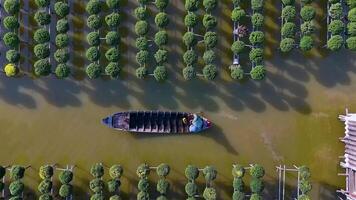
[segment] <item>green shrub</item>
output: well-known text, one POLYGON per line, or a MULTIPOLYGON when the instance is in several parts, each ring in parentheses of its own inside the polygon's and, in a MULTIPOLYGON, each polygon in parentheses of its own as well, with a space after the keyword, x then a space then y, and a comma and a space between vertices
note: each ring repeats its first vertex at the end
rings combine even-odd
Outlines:
POLYGON ((351 22, 356 22, 356 8, 351 8, 353 9, 349 10, 348 15, 348 20, 351 22))
POLYGON ((67 197, 71 196, 73 188, 72 185, 68 184, 65 184, 61 186, 59 190, 59 196, 63 198, 67 198, 67 197))
POLYGON ((347 4, 350 8, 355 8, 356 6, 356 1, 354 0, 346 0, 347 4))
POLYGON ((307 22, 305 22, 301 24, 301 32, 303 36, 309 35, 313 34, 315 30, 315 26, 313 22, 311 21, 307 22))
POLYGON ((262 63, 262 62, 264 59, 263 49, 261 48, 253 48, 249 53, 249 57, 250 61, 256 64, 258 64, 262 63))
POLYGON ((207 49, 209 49, 214 48, 217 44, 218 39, 217 37, 217 33, 215 32, 209 31, 205 33, 204 38, 204 43, 207 49))
POLYGON ((191 197, 196 195, 198 191, 198 189, 197 185, 193 182, 188 182, 185 186, 185 191, 188 196, 191 197))
POLYGON ((196 63, 198 58, 198 57, 195 51, 191 50, 189 50, 185 52, 183 56, 184 63, 187 65, 192 65, 196 63))
POLYGON ((5 0, 3 5, 5 10, 8 14, 13 15, 17 14, 20 10, 20 1, 18 0, 5 0))
POLYGON ((122 200, 122 198, 118 195, 113 195, 115 196, 111 196, 109 200, 122 200))
POLYGON ((295 40, 292 38, 285 38, 281 40, 280 45, 280 50, 285 53, 289 52, 294 49, 295 45, 295 40))
POLYGON ((50 0, 35 0, 35 4, 39 7, 46 7, 50 5, 50 0))
POLYGON ((158 192, 162 195, 167 194, 167 192, 169 188, 170 184, 169 183, 166 179, 159 179, 157 183, 157 187, 156 188, 158 192))
POLYGON ((118 62, 120 56, 120 52, 119 51, 116 47, 111 47, 113 48, 108 49, 105 54, 106 59, 110 62, 118 62))
POLYGON ((46 179, 42 181, 41 181, 39 185, 38 186, 38 191, 42 194, 50 193, 50 192, 52 188, 52 181, 51 181, 47 179, 46 179))
POLYGON ((110 15, 105 16, 105 21, 108 26, 108 27, 113 28, 115 28, 119 26, 121 19, 120 14, 113 12, 115 13, 108 14, 110 15))
POLYGON ((246 13, 243 9, 239 7, 235 7, 232 12, 231 15, 231 17, 232 21, 237 22, 241 21, 245 16, 246 18, 246 13))
MULTIPOLYGON (((113 79, 117 79, 119 77, 121 70, 121 69, 118 63, 116 62, 110 62, 105 68, 105 73, 111 77, 113 79)), ((111 168, 110 169, 111 171, 111 168)))
POLYGON ((89 188, 95 193, 99 193, 102 192, 105 186, 105 185, 104 181, 99 178, 94 178, 96 179, 91 180, 89 184, 89 188))
POLYGON ((167 31, 163 30, 159 31, 155 34, 155 36, 154 41, 156 45, 160 47, 160 46, 165 45, 168 43, 168 35, 167 31))
POLYGON ((148 164, 144 163, 144 164, 139 165, 136 171, 137 176, 140 178, 144 178, 148 177, 149 173, 150 173, 150 169, 148 164))
POLYGON ((69 59, 69 53, 67 49, 57 49, 55 53, 54 52, 54 57, 57 62, 60 63, 66 63, 69 59))
POLYGON ((149 59, 149 52, 146 50, 143 50, 139 51, 136 55, 136 61, 141 65, 143 65, 147 63, 149 59))
POLYGON ((168 73, 165 67, 163 66, 156 66, 156 67, 153 73, 154 77, 157 81, 163 81, 167 79, 168 75, 168 73))
POLYGON ((341 3, 334 3, 336 4, 331 4, 330 8, 329 6, 329 10, 328 12, 330 17, 334 19, 341 19, 343 14, 342 6, 341 3))
POLYGON ((34 71, 35 75, 40 76, 48 76, 51 72, 51 64, 50 64, 48 59, 43 59, 36 61, 34 64, 34 71))
POLYGON ((255 80, 260 80, 264 79, 266 70, 265 70, 264 66, 260 65, 253 67, 251 71, 250 72, 251 78, 255 80))
POLYGON ((249 37, 249 40, 252 45, 256 45, 263 44, 264 42, 264 33, 261 31, 255 31, 251 32, 251 33, 249 37))
POLYGON ((11 180, 18 180, 23 178, 24 177, 25 169, 23 166, 17 165, 13 165, 10 170, 10 176, 11 180))
POLYGON ((135 27, 135 31, 137 35, 142 36, 146 35, 148 33, 149 27, 148 23, 145 21, 141 21, 143 20, 136 22, 135 27))
POLYGON ((243 52, 245 48, 245 46, 246 46, 244 42, 240 40, 238 40, 234 42, 233 43, 231 47, 231 51, 235 54, 239 54, 243 52))
POLYGON ((191 80, 196 77, 196 72, 193 66, 188 66, 184 68, 182 72, 183 72, 183 76, 185 80, 191 80))
POLYGON ((300 40, 299 46, 302 51, 308 51, 312 49, 314 45, 314 42, 312 37, 310 36, 303 36, 300 40))
POLYGON ((261 28, 264 24, 264 16, 260 13, 255 13, 251 16, 251 20, 253 27, 257 28, 261 28))
POLYGON ((242 178, 244 176, 245 172, 245 170, 243 166, 238 164, 237 165, 233 165, 232 172, 233 177, 236 178, 242 178))
POLYGON ((187 48, 189 48, 196 45, 197 44, 197 40, 193 32, 186 32, 183 36, 183 41, 187 48))
POLYGON ((169 22, 169 20, 168 15, 164 12, 159 12, 155 17, 155 22, 156 26, 160 27, 158 28, 163 28, 167 26, 169 22))
POLYGON ((188 180, 191 181, 195 180, 199 175, 199 171, 197 167, 192 165, 188 165, 185 170, 185 175, 188 180))
POLYGON ((148 49, 148 45, 149 45, 148 41, 146 37, 138 37, 136 40, 136 44, 135 42, 136 48, 138 48, 140 50, 146 50, 148 49))
POLYGON ((250 184, 250 188, 252 192, 252 193, 261 194, 264 188, 264 185, 261 179, 257 178, 253 178, 250 184))
POLYGON ((101 12, 101 5, 102 7, 100 0, 89 0, 89 1, 86 6, 86 10, 90 15, 97 14, 100 12, 101 12))
POLYGON ((120 0, 106 0, 106 2, 107 6, 111 9, 118 9, 120 5, 120 0))
POLYGON ((294 6, 285 6, 282 10, 282 17, 285 22, 294 22, 296 15, 296 10, 294 6))
POLYGON ((263 7, 264 1, 262 0, 251 0, 251 6, 252 10, 257 11, 259 11, 263 9, 263 7))
POLYGON ((154 56, 157 63, 160 64, 164 64, 162 63, 167 62, 168 58, 168 51, 164 49, 159 49, 155 54, 154 56))
POLYGON ((121 178, 121 177, 123 173, 123 167, 120 165, 114 165, 112 166, 111 166, 109 170, 109 174, 112 179, 117 179, 121 178))
POLYGON ((102 70, 99 64, 95 63, 91 63, 87 66, 86 71, 86 73, 90 79, 94 79, 99 78, 102 72, 102 70))
POLYGON ((343 21, 339 20, 333 20, 329 23, 328 27, 328 31, 331 32, 332 35, 337 35, 343 32, 344 30, 344 25, 343 21))
POLYGON ((262 197, 258 194, 253 194, 250 196, 250 200, 262 200, 262 197))
POLYGON ((50 24, 51 20, 51 18, 50 14, 49 14, 45 11, 37 11, 35 14, 34 18, 37 23, 37 24, 42 26, 50 24))
POLYGON ((184 21, 185 26, 192 28, 193 27, 197 24, 198 18, 196 14, 194 13, 189 13, 185 16, 184 21))
POLYGON ((114 45, 118 45, 120 41, 120 36, 118 32, 116 31, 109 31, 106 35, 105 40, 106 38, 106 43, 109 45, 113 46, 114 45))
POLYGON ((199 1, 197 0, 185 0, 185 8, 188 12, 189 11, 193 12, 197 10, 199 6, 199 1))
POLYGON ((149 193, 142 191, 140 191, 137 195, 137 200, 150 200, 149 193))
POLYGON ((310 21, 314 19, 316 14, 314 7, 306 5, 307 6, 304 6, 302 7, 300 12, 301 18, 305 21, 310 21))
POLYGON ((356 36, 356 22, 351 22, 347 24, 347 33, 351 36, 356 36))
POLYGON ((235 200, 245 200, 245 194, 243 192, 235 191, 234 191, 232 199, 235 200))
POLYGON ((215 17, 210 14, 205 14, 203 18, 203 26, 207 29, 211 29, 216 27, 217 25, 217 21, 216 17, 215 17))
POLYGON ((205 51, 203 55, 203 59, 206 64, 212 64, 216 58, 216 55, 214 51, 212 50, 209 50, 205 51))
POLYGON ((344 43, 344 41, 342 37, 343 36, 338 35, 334 35, 336 36, 332 36, 327 42, 327 48, 332 51, 336 51, 340 50, 344 43))
MULTIPOLYGON (((8 50, 6 53, 6 58, 9 63, 17 63, 20 59, 20 53, 18 51, 14 50, 8 50)), ((0 175, 0 180, 2 177, 0 173, 0 175)))
POLYGON ((117 191, 120 185, 121 184, 119 180, 115 179, 111 179, 113 180, 109 180, 107 183, 108 187, 108 191, 111 193, 113 193, 117 191))
POLYGON ((304 195, 300 195, 298 199, 299 200, 311 200, 311 199, 308 195, 302 194, 304 195))
POLYGON ((282 0, 283 5, 287 6, 290 5, 290 6, 294 5, 295 1, 296 0, 282 0))
POLYGON ((63 18, 64 19, 60 19, 57 21, 56 28, 57 32, 60 33, 66 33, 69 29, 69 24, 67 19, 63 18))
POLYGON ((311 192, 312 186, 309 181, 305 180, 301 180, 299 183, 299 188, 303 195, 304 194, 305 194, 309 192, 310 190, 311 192))
POLYGON ((156 7, 161 11, 165 10, 168 5, 169 1, 167 0, 155 0, 156 7))
POLYGON ((66 34, 58 34, 55 39, 56 46, 59 48, 63 48, 68 46, 69 44, 69 36, 66 34))
POLYGON ((4 34, 3 39, 5 45, 10 48, 15 48, 19 45, 20 41, 17 35, 18 34, 16 34, 12 32, 8 32, 4 34))
POLYGON ((149 188, 149 182, 147 178, 147 177, 145 178, 140 178, 139 183, 138 181, 138 185, 137 187, 139 191, 143 191, 147 192, 149 188))
POLYGON ((92 195, 90 199, 91 200, 104 200, 105 199, 103 194, 101 194, 97 193, 97 194, 92 195))
POLYGON ((21 195, 22 191, 23 193, 24 188, 24 184, 19 180, 13 182, 11 182, 9 186, 9 190, 11 195, 14 196, 21 195))
POLYGON ((136 18, 140 20, 144 20, 146 19, 148 15, 148 11, 147 11, 146 7, 138 7, 134 10, 134 14, 136 18))
POLYGON ((98 29, 102 26, 102 21, 99 15, 90 15, 87 20, 87 25, 89 28, 97 30, 98 29))
POLYGON ((203 5, 206 11, 209 12, 213 10, 217 7, 218 1, 216 0, 203 0, 203 5))
POLYGON ((296 31, 296 27, 295 23, 290 22, 286 22, 288 23, 285 23, 281 29, 281 32, 282 38, 294 38, 295 36, 296 31))
POLYGON ((250 170, 250 175, 254 178, 261 178, 265 175, 265 171, 263 167, 260 165, 256 164, 252 166, 250 170))
POLYGON ((61 79, 66 78, 69 76, 71 71, 69 66, 67 64, 61 63, 62 64, 58 64, 55 70, 55 75, 56 73, 57 78, 61 79))
POLYGON ((356 49, 356 36, 351 36, 353 37, 350 37, 346 40, 347 48, 353 51, 355 51, 356 49))
POLYGON ((35 45, 34 49, 34 53, 37 58, 42 59, 49 57, 50 53, 50 50, 48 44, 39 44, 35 45))
POLYGON ((98 32, 94 31, 89 33, 88 33, 86 37, 87 41, 90 46, 99 46, 100 44, 100 36, 98 32))
MULTIPOLYGON (((217 175, 217 171, 215 167, 211 166, 206 166, 203 170, 203 174, 205 178, 205 180, 209 182, 210 181, 214 181, 212 180, 216 179, 217 175)), ((215 67, 215 74, 214 78, 215 78, 217 71, 216 67, 215 66, 208 66, 210 67, 212 68, 215 67)), ((210 73, 213 74, 214 69, 211 69, 210 73)), ((207 66, 209 65, 205 66, 207 67, 207 66)))
POLYGON ((101 55, 99 49, 98 51, 97 47, 92 47, 88 48, 86 52, 86 56, 89 61, 94 62, 99 60, 100 56, 101 55))
MULTIPOLYGON (((211 64, 208 64, 204 66, 203 70, 203 74, 206 79, 211 80, 215 79, 215 78, 217 75, 218 71, 215 65, 211 64)), ((207 173, 205 176, 206 180, 211 180, 215 179, 216 175, 216 174, 207 173), (215 174, 215 178, 214 176, 215 174)))
POLYGON ((3 20, 3 24, 5 28, 10 30, 12 31, 17 29, 21 26, 20 25, 18 21, 17 17, 13 16, 6 16, 3 20))
POLYGON ((140 67, 136 69, 136 76, 141 79, 145 78, 147 76, 148 72, 146 68, 144 67, 140 67))
POLYGON ((69 5, 67 3, 61 2, 56 2, 54 6, 55 12, 59 17, 64 17, 68 15, 70 11, 69 9, 69 5))
POLYGON ((73 179, 73 172, 72 172, 68 170, 64 170, 66 171, 61 171, 59 175, 59 180, 61 184, 66 184, 70 183, 73 179))
POLYGON ((217 199, 217 197, 216 190, 214 188, 210 187, 206 187, 204 190, 203 195, 204 199, 207 200, 213 200, 217 199))
POLYGON ((53 197, 49 194, 42 194, 39 198, 39 200, 53 200, 53 197))
POLYGON ((238 191, 243 192, 244 188, 244 183, 242 179, 243 178, 234 178, 233 181, 233 185, 234 191, 238 191))
POLYGON ((242 68, 240 67, 234 67, 236 66, 232 67, 230 65, 231 73, 230 75, 233 79, 238 80, 242 80, 244 77, 244 72, 242 68))

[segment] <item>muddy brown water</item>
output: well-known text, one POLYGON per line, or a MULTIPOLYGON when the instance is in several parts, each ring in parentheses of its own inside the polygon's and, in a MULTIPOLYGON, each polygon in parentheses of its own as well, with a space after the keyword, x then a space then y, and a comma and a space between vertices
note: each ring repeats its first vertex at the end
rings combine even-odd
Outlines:
MULTIPOLYGON (((74 73, 73 77, 65 80, 58 80, 52 76, 38 79, 25 77, 14 79, 0 77, 0 110, 1 140, 0 165, 18 164, 32 164, 25 177, 27 199, 34 199, 38 194, 36 186, 39 182, 37 171, 42 164, 55 163, 62 167, 68 164, 75 164, 75 199, 87 199, 89 193, 88 184, 90 177, 89 170, 91 165, 99 161, 108 166, 118 163, 125 167, 122 189, 125 199, 135 199, 137 179, 135 173, 136 168, 142 161, 154 165, 164 162, 171 164, 172 172, 169 178, 172 184, 172 189, 169 195, 170 199, 184 199, 184 169, 187 164, 194 164, 200 167, 210 164, 216 166, 219 173, 215 185, 220 199, 230 199, 232 192, 231 164, 236 163, 247 164, 260 162, 267 170, 264 199, 274 199, 276 195, 276 173, 275 166, 281 164, 294 165, 308 165, 312 172, 313 189, 312 193, 313 199, 336 199, 336 189, 343 186, 344 180, 336 174, 342 170, 338 167, 339 156, 343 154, 343 144, 337 139, 343 136, 343 126, 337 119, 337 115, 344 112, 345 107, 356 110, 356 56, 345 50, 332 54, 319 48, 306 55, 296 51, 289 55, 282 55, 277 51, 279 30, 278 20, 279 12, 279 4, 274 1, 267 1, 266 6, 267 59, 266 64, 268 72, 265 80, 260 82, 249 80, 234 82, 229 77, 228 67, 231 62, 229 47, 231 43, 230 2, 225 0, 220 2, 219 9, 215 14, 219 17, 219 46, 218 46, 220 75, 215 81, 209 82, 202 79, 187 82, 182 79, 181 72, 183 67, 181 55, 184 50, 181 41, 183 30, 182 18, 185 12, 181 1, 173 0, 168 12, 173 16, 169 25, 170 43, 169 79, 164 83, 157 83, 151 76, 146 80, 138 80, 134 75, 136 67, 134 41, 136 37, 132 29, 135 19, 131 14, 137 5, 136 1, 126 0, 124 8, 124 21, 120 30, 124 37, 122 47, 124 51, 122 61, 124 73, 119 80, 109 80, 105 78, 89 81, 84 75, 86 40, 85 42, 84 1, 72 1, 72 27, 73 49, 71 62, 74 73), (110 113, 127 110, 153 110, 151 109, 189 111, 194 112, 203 111, 205 116, 213 121, 214 128, 201 134, 193 135, 138 135, 118 132, 107 128, 100 124, 100 119, 110 113)), ((322 22, 325 6, 316 5, 318 10, 319 31, 315 38, 321 38, 325 29, 322 22)), ((31 34, 34 28, 25 25, 22 37, 31 34)), ((23 69, 30 69, 31 57, 22 62, 23 69)), ((293 175, 288 175, 288 188, 295 184, 293 175)), ((152 184, 157 180, 153 173, 150 177, 152 184)), ((150 6, 152 14, 156 12, 154 8, 150 6)), ((324 39, 318 39, 320 45, 324 39)), ((24 21, 31 21, 24 16, 24 21)), ((156 31, 152 28, 150 34, 156 31)), ((55 187, 58 191, 58 183, 55 187)))

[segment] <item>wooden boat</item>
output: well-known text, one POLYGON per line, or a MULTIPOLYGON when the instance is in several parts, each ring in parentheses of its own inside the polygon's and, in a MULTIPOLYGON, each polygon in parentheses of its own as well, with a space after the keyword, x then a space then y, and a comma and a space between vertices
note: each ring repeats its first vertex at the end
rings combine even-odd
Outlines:
MULTIPOLYGON (((190 122, 193 117, 193 113, 180 112, 160 111, 130 111, 126 112, 119 112, 102 119, 102 123, 107 126, 114 129, 119 130, 132 132, 147 133, 194 133, 189 131, 190 122), (183 118, 187 119, 186 123, 183 122, 183 118)), ((203 120, 203 126, 199 132, 207 129, 211 127, 211 122, 205 118, 200 116, 203 120)))

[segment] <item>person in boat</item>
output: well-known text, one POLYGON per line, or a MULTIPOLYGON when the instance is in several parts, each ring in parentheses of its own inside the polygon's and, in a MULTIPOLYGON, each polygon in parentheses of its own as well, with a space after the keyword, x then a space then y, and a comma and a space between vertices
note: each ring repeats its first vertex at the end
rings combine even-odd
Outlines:
POLYGON ((193 114, 193 119, 192 119, 189 127, 189 131, 192 132, 198 132, 202 130, 203 128, 204 122, 202 118, 196 114, 193 114))

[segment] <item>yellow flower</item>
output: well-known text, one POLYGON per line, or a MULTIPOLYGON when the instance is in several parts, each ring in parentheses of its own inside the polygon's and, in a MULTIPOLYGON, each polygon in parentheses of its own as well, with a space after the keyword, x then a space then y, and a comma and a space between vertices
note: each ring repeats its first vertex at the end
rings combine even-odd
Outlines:
POLYGON ((6 76, 11 77, 15 76, 18 72, 18 68, 13 64, 10 63, 6 65, 4 69, 6 76))

